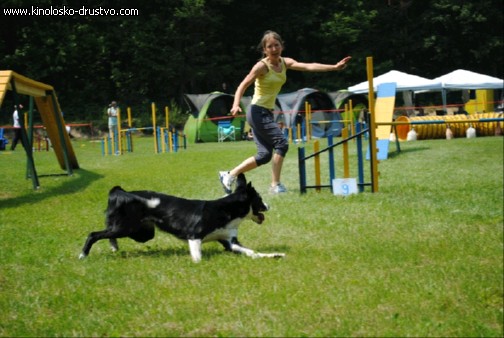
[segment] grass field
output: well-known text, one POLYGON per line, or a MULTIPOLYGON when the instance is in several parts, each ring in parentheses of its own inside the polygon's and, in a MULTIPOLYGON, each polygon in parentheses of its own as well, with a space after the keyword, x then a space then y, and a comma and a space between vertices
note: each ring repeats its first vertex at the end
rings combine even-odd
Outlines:
MULTIPOLYGON (((290 191, 280 196, 269 195, 270 165, 257 169, 247 175, 271 207, 262 226, 249 221, 243 223, 240 232, 241 243, 257 250, 287 252, 284 260, 253 259, 224 252, 219 245, 211 243, 203 245, 203 261, 199 264, 192 264, 186 243, 159 232, 154 240, 142 245, 128 239, 119 240, 120 251, 112 254, 106 241, 97 242, 86 261, 77 259, 88 233, 102 228, 108 190, 118 184, 128 190, 150 189, 190 198, 214 199, 223 195, 217 174, 219 170, 229 169, 256 150, 252 142, 197 144, 175 154, 154 154, 151 138, 135 139, 135 152, 119 156, 102 157, 99 143, 75 139, 73 143, 81 168, 71 176, 43 176, 39 190, 34 191, 30 180, 25 180, 26 160, 21 147, 14 152, 0 151, 0 336, 503 336, 503 138, 488 137, 474 139, 435 140, 401 143, 402 153, 380 163, 379 192, 340 197, 327 190, 299 193, 296 146, 292 145, 285 162, 283 181, 290 191)), ((62 173, 52 152, 34 154, 39 175, 62 173)), ((326 177, 327 161, 324 156, 321 163, 326 177)), ((353 162, 355 156, 353 143, 350 147, 353 162)), ((313 171, 309 168, 309 180, 313 181, 313 171)))

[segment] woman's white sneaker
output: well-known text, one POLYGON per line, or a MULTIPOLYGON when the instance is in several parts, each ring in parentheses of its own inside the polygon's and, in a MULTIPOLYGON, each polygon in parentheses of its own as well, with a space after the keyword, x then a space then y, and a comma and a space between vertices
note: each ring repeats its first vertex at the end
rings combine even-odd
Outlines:
POLYGON ((224 171, 220 171, 219 173, 219 177, 222 185, 226 194, 231 194, 232 192, 233 184, 235 183, 236 179, 236 177, 228 173, 230 172, 224 171))
POLYGON ((285 186, 281 183, 279 183, 275 186, 270 186, 269 192, 273 194, 283 193, 287 192, 287 190, 285 186))

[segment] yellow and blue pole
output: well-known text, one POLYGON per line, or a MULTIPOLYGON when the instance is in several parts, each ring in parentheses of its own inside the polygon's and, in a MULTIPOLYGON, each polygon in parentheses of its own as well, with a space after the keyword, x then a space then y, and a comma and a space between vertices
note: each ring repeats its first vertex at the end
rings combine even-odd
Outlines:
POLYGON ((373 77, 374 79, 373 68, 373 57, 367 57, 366 60, 367 75, 368 81, 368 86, 369 100, 368 98, 370 114, 369 136, 371 168, 372 173, 371 177, 372 183, 372 192, 378 192, 378 170, 376 138, 375 104, 374 91, 373 77))
POLYGON ((118 154, 122 154, 122 145, 121 120, 121 112, 120 108, 118 108, 117 113, 117 132, 118 138, 117 142, 118 150, 118 154))
POLYGON ((156 126, 156 107, 154 102, 151 103, 152 117, 153 129, 154 145, 154 149, 155 153, 158 153, 157 133, 156 126))
MULTIPOLYGON (((344 142, 342 147, 343 151, 343 159, 344 169, 344 173, 343 177, 345 178, 349 178, 350 177, 349 168, 349 159, 348 142, 344 142)), ((342 129, 342 139, 345 140, 348 138, 348 131, 349 127, 347 127, 342 129)))

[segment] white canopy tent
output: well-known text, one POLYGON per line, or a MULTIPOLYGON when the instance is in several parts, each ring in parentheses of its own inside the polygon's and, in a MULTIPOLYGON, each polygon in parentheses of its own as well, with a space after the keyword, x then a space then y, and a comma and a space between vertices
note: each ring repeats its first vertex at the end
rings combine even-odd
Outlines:
MULTIPOLYGON (((376 93, 378 85, 385 83, 396 83, 396 92, 403 92, 403 98, 405 105, 409 107, 413 106, 412 93, 415 91, 422 91, 441 90, 441 82, 433 80, 395 70, 393 70, 373 78, 373 86, 376 93)), ((354 93, 359 94, 368 93, 369 89, 369 85, 368 81, 365 81, 353 86, 347 88, 348 90, 354 93)), ((412 114, 413 110, 407 110, 408 115, 412 114)))
MULTIPOLYGON (((396 91, 418 91, 441 90, 441 83, 438 81, 432 80, 418 76, 394 70, 388 72, 374 78, 373 81, 374 90, 376 91, 378 86, 383 83, 389 83, 393 82, 397 84, 396 91)), ((368 93, 369 89, 368 81, 366 81, 347 88, 348 90, 356 94, 368 93)))
MULTIPOLYGON (((465 90, 488 89, 504 89, 504 81, 501 79, 465 70, 459 69, 432 80, 394 70, 376 77, 373 80, 374 89, 377 90, 377 86, 383 83, 395 82, 397 85, 397 92, 402 91, 405 102, 410 106, 411 94, 406 92, 412 91, 418 93, 432 91, 442 91, 443 108, 446 112, 447 100, 447 90, 465 90)), ((368 93, 369 87, 368 81, 366 81, 347 88, 348 90, 356 94, 368 93)))
POLYGON ((442 76, 438 77, 432 80, 441 83, 441 88, 448 90, 465 90, 488 89, 503 89, 504 85, 504 80, 466 70, 458 69, 442 76))
POLYGON ((432 81, 437 81, 441 83, 441 87, 443 104, 443 108, 446 112, 447 100, 447 90, 466 90, 489 89, 503 89, 504 85, 504 80, 489 76, 461 69, 459 69, 436 78, 432 81))

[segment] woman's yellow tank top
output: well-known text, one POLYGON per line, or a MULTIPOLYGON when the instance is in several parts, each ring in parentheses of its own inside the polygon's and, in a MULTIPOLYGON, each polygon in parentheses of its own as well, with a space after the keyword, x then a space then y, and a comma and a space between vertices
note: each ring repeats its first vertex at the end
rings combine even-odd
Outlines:
POLYGON ((255 81, 255 85, 254 94, 252 100, 252 104, 260 106, 269 109, 274 109, 275 103, 276 98, 286 80, 286 66, 284 62, 283 58, 281 58, 281 66, 282 68, 280 72, 274 71, 266 60, 266 57, 260 61, 264 62, 268 69, 268 71, 264 76, 258 77, 255 81))

